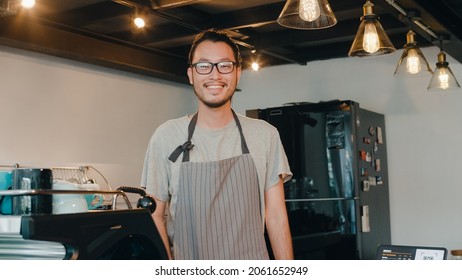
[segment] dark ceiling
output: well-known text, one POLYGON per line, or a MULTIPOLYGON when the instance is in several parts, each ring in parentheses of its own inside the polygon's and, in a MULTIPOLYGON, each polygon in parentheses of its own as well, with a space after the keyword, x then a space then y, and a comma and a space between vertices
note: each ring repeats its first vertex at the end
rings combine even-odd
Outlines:
MULTIPOLYGON (((37 0, 35 8, 27 11, 21 10, 15 15, 0 16, 0 44, 127 71, 181 83, 186 83, 187 54, 194 35, 205 28, 227 29, 240 46, 246 68, 251 58, 257 56, 263 67, 286 64, 297 64, 304 65, 310 61, 346 57, 358 28, 365 0, 329 0, 330 5, 338 21, 334 27, 317 30, 300 30, 281 27, 276 21, 286 1, 264 0, 111 0, 37 0), (129 21, 137 9, 148 14, 147 26, 141 31, 135 31, 129 21), (256 54, 251 54, 251 49, 257 50, 256 54)), ((373 0, 375 14, 380 15, 380 22, 396 48, 401 50, 406 42, 406 35, 411 25, 417 34, 417 41, 421 46, 438 45, 434 35, 449 35, 450 41, 444 41, 444 51, 462 63, 462 0, 373 0), (407 14, 412 11, 416 11, 420 14, 419 25, 410 22, 408 17, 403 16, 403 11, 407 14), (430 32, 422 30, 427 27, 430 32)), ((433 67, 437 57, 427 58, 433 67)))

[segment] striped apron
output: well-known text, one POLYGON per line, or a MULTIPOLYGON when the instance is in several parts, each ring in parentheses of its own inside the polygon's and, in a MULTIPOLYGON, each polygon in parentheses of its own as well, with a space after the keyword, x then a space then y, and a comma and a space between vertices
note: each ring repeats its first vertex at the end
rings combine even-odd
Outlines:
POLYGON ((197 120, 197 113, 192 119, 188 128, 188 141, 173 152, 169 159, 175 161, 182 152, 183 159, 180 169, 179 187, 174 221, 173 252, 174 259, 269 259, 264 236, 260 208, 260 198, 256 168, 247 146, 238 117, 233 110, 233 115, 241 137, 242 155, 227 159, 211 162, 189 162, 189 152, 194 146, 191 142, 197 120))

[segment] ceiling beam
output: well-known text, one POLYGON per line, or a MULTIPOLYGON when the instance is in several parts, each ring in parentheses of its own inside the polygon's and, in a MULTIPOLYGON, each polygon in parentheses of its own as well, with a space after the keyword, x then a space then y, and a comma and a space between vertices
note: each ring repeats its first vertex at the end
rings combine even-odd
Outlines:
POLYGON ((215 27, 221 29, 235 29, 258 26, 276 22, 279 15, 284 6, 284 2, 269 4, 243 9, 233 11, 219 14, 215 16, 212 20, 204 23, 210 27, 215 27))
MULTIPOLYGON (((210 22, 204 23, 205 22, 199 23, 190 23, 180 20, 169 14, 154 10, 147 12, 154 14, 163 18, 171 21, 174 23, 189 29, 197 33, 201 31, 206 28, 210 28, 212 27, 220 29, 228 29, 224 27, 217 24, 219 23, 210 22)), ((296 61, 289 57, 272 52, 271 51, 262 49, 261 51, 266 53, 268 55, 273 56, 276 58, 284 60, 288 62, 302 65, 306 64, 302 61, 296 61)), ((233 38, 236 44, 249 49, 253 49, 255 47, 244 40, 237 38, 233 38)), ((115 2, 125 5, 138 5, 132 1, 128 0, 112 0, 115 2)), ((238 18, 246 18, 245 13, 244 15, 240 14, 238 18)), ((262 14, 260 12, 255 14, 262 14)), ((244 10, 240 10, 241 12, 244 10)))
POLYGON ((67 31, 47 25, 42 22, 31 19, 27 21, 22 21, 18 18, 12 17, 0 18, 0 44, 8 46, 74 60, 112 68, 180 83, 188 84, 186 73, 187 63, 186 59, 181 59, 151 50, 118 44, 118 43, 82 35, 72 32, 67 31))
POLYGON ((33 16, 44 18, 50 21, 57 22, 72 26, 83 26, 89 22, 100 21, 107 19, 126 15, 129 9, 125 6, 115 3, 109 0, 92 4, 63 11, 50 6, 45 6, 44 2, 33 11, 33 16), (55 11, 54 13, 49 11, 55 11))
POLYGON ((213 0, 150 0, 152 8, 156 10, 160 10, 167 9, 177 8, 190 5, 195 4, 202 2, 208 2, 213 0))

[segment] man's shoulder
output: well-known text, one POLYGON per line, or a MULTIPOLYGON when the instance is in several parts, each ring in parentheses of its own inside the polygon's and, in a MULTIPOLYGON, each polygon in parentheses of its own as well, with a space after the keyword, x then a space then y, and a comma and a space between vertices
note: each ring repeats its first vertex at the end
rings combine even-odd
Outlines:
POLYGON ((170 119, 164 122, 158 126, 157 130, 160 131, 168 131, 172 130, 181 129, 188 125, 189 123, 189 118, 187 115, 178 118, 170 119))
POLYGON ((168 143, 172 141, 172 139, 178 139, 187 137, 187 129, 189 122, 188 116, 184 116, 178 118, 170 119, 160 124, 155 130, 152 137, 154 142, 161 143, 165 143, 163 144, 169 145, 168 143))

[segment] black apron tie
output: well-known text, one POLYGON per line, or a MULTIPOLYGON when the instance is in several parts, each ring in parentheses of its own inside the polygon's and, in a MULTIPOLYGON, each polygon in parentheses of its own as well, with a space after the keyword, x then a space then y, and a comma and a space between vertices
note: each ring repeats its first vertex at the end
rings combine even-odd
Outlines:
POLYGON ((188 139, 184 144, 177 147, 171 154, 168 159, 173 162, 177 162, 176 161, 182 152, 183 154, 183 162, 188 161, 189 161, 189 152, 194 146, 191 141, 195 128, 197 121, 197 116, 198 114, 196 113, 191 120, 188 126, 188 139))
POLYGON ((170 161, 174 162, 177 160, 181 153, 185 153, 184 155, 188 154, 189 155, 189 150, 191 150, 194 146, 191 142, 191 141, 187 140, 184 144, 177 147, 171 154, 168 158, 170 161), (188 150, 188 153, 185 152, 187 152, 188 150))

